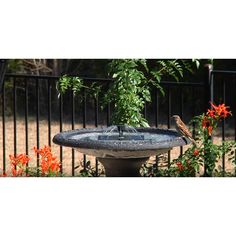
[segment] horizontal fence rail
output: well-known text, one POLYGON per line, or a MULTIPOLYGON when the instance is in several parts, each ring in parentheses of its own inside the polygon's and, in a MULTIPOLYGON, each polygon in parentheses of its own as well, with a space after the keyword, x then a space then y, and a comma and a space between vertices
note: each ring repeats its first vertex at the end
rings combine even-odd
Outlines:
MULTIPOLYGON (((2 155, 0 168, 6 171, 9 165, 8 159, 8 155, 23 152, 33 156, 32 147, 34 146, 38 148, 47 145, 51 146, 56 152, 61 162, 61 173, 67 176, 74 176, 78 175, 78 166, 82 165, 84 169, 88 168, 88 160, 94 160, 93 164, 96 175, 99 175, 100 164, 92 158, 88 156, 79 154, 71 149, 57 146, 52 143, 52 137, 57 133, 65 130, 90 127, 105 127, 111 125, 112 109, 112 105, 108 104, 104 110, 101 110, 101 97, 94 99, 88 96, 86 89, 83 89, 79 97, 75 97, 71 91, 59 97, 56 88, 56 83, 59 78, 58 76, 44 76, 16 74, 6 74, 3 83, 3 87, 1 95, 1 111, 2 155)), ((152 88, 152 102, 145 104, 144 115, 151 126, 163 128, 174 128, 170 118, 173 115, 178 113, 187 124, 194 116, 204 113, 206 107, 209 107, 209 101, 215 101, 214 86, 213 80, 215 81, 218 75, 225 76, 222 80, 222 102, 227 102, 226 92, 226 77, 233 74, 236 78, 236 72, 232 73, 213 70, 212 68, 206 68, 205 79, 203 82, 186 82, 162 81, 161 84, 165 92, 165 96, 162 96, 158 89, 152 88)), ((165 162, 162 162, 159 156, 155 158, 157 168, 170 167, 171 160, 184 152, 184 148, 180 147, 178 153, 170 151, 167 155, 165 162)), ((85 84, 93 82, 103 83, 107 90, 112 79, 108 78, 82 78, 85 84)), ((223 121, 222 128, 222 139, 225 140, 225 128, 226 124, 223 121)), ((37 154, 34 165, 39 167, 39 157, 37 154)), ((222 160, 222 168, 225 169, 225 158, 223 155, 222 160)), ((195 137, 195 128, 193 123, 192 130, 195 137)), ((235 141, 236 139, 236 128, 235 128, 235 141)), ((234 125, 236 127, 236 119, 234 125)))

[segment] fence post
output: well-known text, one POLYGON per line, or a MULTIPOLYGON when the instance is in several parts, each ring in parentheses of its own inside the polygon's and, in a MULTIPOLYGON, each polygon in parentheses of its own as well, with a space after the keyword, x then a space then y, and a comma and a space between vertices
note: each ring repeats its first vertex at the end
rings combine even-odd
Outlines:
MULTIPOLYGON (((205 111, 203 112, 206 112, 209 107, 211 101, 212 103, 214 98, 213 83, 213 75, 212 73, 213 69, 213 65, 211 64, 206 64, 204 67, 204 73, 205 91, 205 107, 204 105, 205 111)), ((206 171, 209 169, 206 162, 205 163, 205 158, 204 161, 204 177, 209 177, 212 175, 206 171)), ((206 153, 206 150, 205 151, 206 153)))
POLYGON ((213 88, 213 77, 212 73, 213 69, 213 65, 211 64, 206 64, 204 67, 204 74, 205 90, 205 109, 206 111, 209 107, 209 102, 213 102, 214 97, 213 88))
POLYGON ((6 72, 7 64, 7 60, 5 59, 0 59, 0 92, 1 94, 3 87, 2 89, 4 77, 6 72))

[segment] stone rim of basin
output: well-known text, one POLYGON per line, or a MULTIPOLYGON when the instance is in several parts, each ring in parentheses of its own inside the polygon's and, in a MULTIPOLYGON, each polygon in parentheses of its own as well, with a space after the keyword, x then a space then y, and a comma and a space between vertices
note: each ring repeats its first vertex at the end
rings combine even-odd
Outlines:
POLYGON ((98 140, 82 138, 77 139, 73 138, 75 135, 79 136, 79 135, 96 133, 97 135, 102 134, 104 135, 108 128, 81 128, 83 129, 78 129, 61 132, 54 136, 53 141, 56 144, 73 148, 88 149, 94 149, 101 150, 103 149, 117 151, 139 151, 163 149, 170 149, 177 146, 183 146, 191 142, 186 138, 182 137, 179 133, 174 130, 167 129, 149 128, 135 128, 138 132, 137 134, 143 133, 144 134, 170 135, 171 138, 169 140, 159 141, 154 140, 156 139, 132 140, 98 140))

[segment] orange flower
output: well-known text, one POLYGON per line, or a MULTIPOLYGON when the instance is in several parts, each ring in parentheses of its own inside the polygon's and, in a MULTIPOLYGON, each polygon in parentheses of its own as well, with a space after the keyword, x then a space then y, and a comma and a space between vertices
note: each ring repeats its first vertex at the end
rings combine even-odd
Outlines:
POLYGON ((19 175, 17 175, 17 170, 14 168, 12 168, 11 171, 12 171, 12 175, 15 177, 19 175))
POLYGON ((12 166, 15 166, 20 165, 25 166, 30 160, 30 159, 27 155, 23 154, 19 154, 15 156, 11 155, 9 155, 10 161, 12 166))
POLYGON ((211 136, 212 134, 213 128, 214 127, 210 126, 208 128, 208 135, 211 136))
POLYGON ((210 136, 212 135, 213 127, 211 119, 207 116, 204 116, 203 120, 202 121, 202 126, 205 130, 206 128, 208 132, 209 137, 210 136))
POLYGON ((211 101, 210 103, 213 108, 213 109, 217 111, 218 110, 218 106, 214 105, 211 101))
POLYGON ((177 162, 176 164, 179 170, 179 171, 183 171, 184 169, 184 167, 181 162, 177 162))
MULTIPOLYGON (((40 164, 42 176, 49 175, 58 175, 60 168, 61 164, 60 163, 57 159, 51 152, 51 148, 48 146, 44 146, 43 148, 37 149, 35 146, 34 149, 35 153, 41 155, 40 164)), ((18 154, 20 155, 12 156, 14 155, 9 155, 10 162, 11 166, 11 170, 12 176, 30 176, 27 172, 27 168, 26 166, 30 160, 30 159, 27 155, 23 154, 18 154)), ((3 174, 4 177, 7 174, 3 174)))
POLYGON ((27 155, 23 154, 19 154, 15 156, 11 155, 9 155, 11 166, 11 171, 13 176, 23 176, 23 175, 25 172, 27 163, 31 160, 30 159, 27 155))
POLYGON ((23 176, 24 173, 24 169, 20 168, 17 169, 13 168, 10 170, 12 171, 12 175, 15 177, 19 176, 23 176))
POLYGON ((195 149, 193 153, 194 156, 198 156, 199 154, 199 150, 197 149, 195 149))
POLYGON ((215 113, 215 111, 213 110, 208 109, 207 114, 209 116, 214 119, 216 118, 215 113))
POLYGON ((60 164, 57 162, 53 162, 51 165, 51 169, 54 173, 54 171, 58 172, 60 169, 60 164))
POLYGON ((40 155, 41 156, 41 160, 40 164, 41 170, 43 176, 50 174, 53 174, 58 175, 58 172, 59 174, 61 164, 60 163, 57 159, 51 152, 51 148, 48 146, 44 146, 43 148, 37 149, 35 146, 34 149, 35 153, 40 155))
POLYGON ((212 107, 212 109, 208 109, 208 110, 202 121, 202 127, 205 129, 207 129, 208 135, 211 136, 213 131, 214 123, 214 121, 218 121, 221 119, 223 119, 231 115, 232 115, 231 111, 227 110, 230 108, 227 106, 224 105, 226 104, 220 104, 217 106, 212 103, 210 103, 212 107))
POLYGON ((208 128, 211 124, 211 119, 210 121, 209 117, 205 116, 204 117, 202 120, 202 127, 204 128, 208 128))
POLYGON ((213 106, 214 112, 217 116, 217 118, 225 118, 231 115, 232 115, 231 111, 227 110, 229 109, 229 106, 225 106, 225 104, 220 104, 217 106, 212 103, 211 104, 212 108, 213 106))

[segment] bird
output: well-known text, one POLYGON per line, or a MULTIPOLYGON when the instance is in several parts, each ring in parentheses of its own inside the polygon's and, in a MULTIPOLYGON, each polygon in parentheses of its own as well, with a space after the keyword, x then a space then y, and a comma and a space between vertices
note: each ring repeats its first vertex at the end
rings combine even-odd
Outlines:
POLYGON ((196 146, 197 146, 197 144, 196 142, 193 138, 191 133, 188 129, 187 127, 178 115, 173 115, 172 118, 174 119, 175 123, 176 130, 182 135, 187 138, 196 146))

